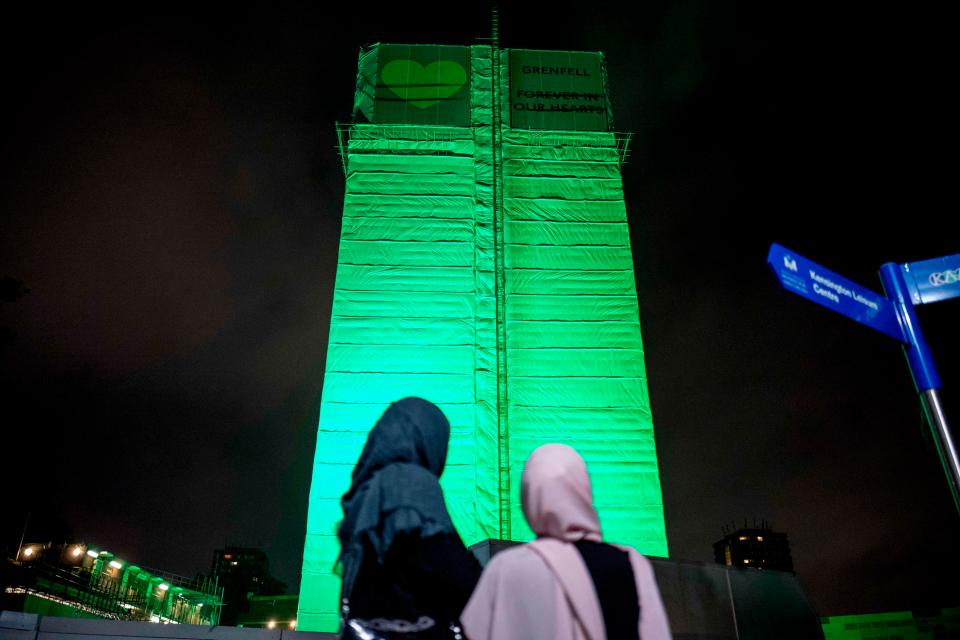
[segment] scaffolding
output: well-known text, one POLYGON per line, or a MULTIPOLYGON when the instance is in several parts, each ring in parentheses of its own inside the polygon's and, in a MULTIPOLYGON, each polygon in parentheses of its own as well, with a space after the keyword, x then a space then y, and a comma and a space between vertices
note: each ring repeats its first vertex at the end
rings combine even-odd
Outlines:
POLYGON ((339 623, 336 523, 342 516, 340 500, 369 430, 391 401, 415 395, 434 402, 451 421, 450 456, 440 481, 454 526, 467 545, 486 540, 529 540, 533 535, 523 518, 518 491, 524 460, 537 445, 558 440, 577 446, 594 473, 594 483, 605 502, 597 505, 606 535, 652 556, 668 554, 621 169, 628 156, 630 134, 614 131, 602 53, 501 49, 496 28, 489 44, 469 46, 376 44, 361 50, 352 123, 336 123, 337 146, 345 177, 344 203, 311 492, 297 623, 300 630, 335 630, 339 623))
POLYGON ((224 590, 216 581, 205 576, 188 578, 167 572, 133 565, 105 551, 95 551, 82 544, 31 544, 22 546, 17 558, 6 560, 1 581, 4 608, 34 613, 44 613, 53 610, 72 616, 177 624, 218 625, 224 590))

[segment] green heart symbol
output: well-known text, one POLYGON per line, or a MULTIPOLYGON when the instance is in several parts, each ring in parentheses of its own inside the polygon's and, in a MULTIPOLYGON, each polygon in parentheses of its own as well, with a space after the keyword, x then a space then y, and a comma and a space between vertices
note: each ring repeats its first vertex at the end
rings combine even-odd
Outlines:
POLYGON ((454 94, 466 83, 467 75, 463 66, 455 61, 443 60, 430 63, 425 67, 415 61, 406 59, 396 59, 385 64, 380 72, 381 81, 394 93, 402 99, 421 109, 429 107, 454 94))

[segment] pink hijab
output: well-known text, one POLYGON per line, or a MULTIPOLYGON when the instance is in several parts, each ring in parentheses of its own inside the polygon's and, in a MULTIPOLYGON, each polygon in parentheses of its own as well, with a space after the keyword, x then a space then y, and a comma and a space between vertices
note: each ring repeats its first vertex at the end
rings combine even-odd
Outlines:
MULTIPOLYGON (((559 444, 547 444, 536 449, 527 460, 522 477, 521 500, 526 519, 539 538, 528 544, 505 550, 491 559, 461 617, 465 633, 473 640, 528 640, 532 638, 555 638, 557 633, 574 640, 601 640, 606 637, 603 614, 589 570, 573 542, 584 539, 601 542, 601 533, 598 516, 593 506, 590 480, 584 461, 573 448, 559 444)), ((646 640, 665 640, 671 638, 669 626, 650 563, 632 548, 620 546, 629 556, 640 601, 639 635, 646 640)))
POLYGON ((598 516, 593 505, 591 485, 585 462, 572 447, 561 444, 545 444, 534 450, 525 463, 522 479, 521 498, 524 514, 532 530, 540 537, 546 537, 571 542, 583 539, 600 542, 602 538, 598 516))
POLYGON ((546 562, 557 578, 588 638, 605 638, 603 617, 591 576, 573 542, 584 539, 596 542, 602 541, 599 519, 593 505, 591 484, 585 463, 579 454, 571 447, 561 444, 547 444, 535 449, 526 462, 522 478, 521 501, 526 519, 538 538, 528 545, 546 562))
MULTIPOLYGON (((579 540, 602 541, 599 520, 592 503, 591 485, 585 462, 573 448, 559 444, 547 444, 536 449, 527 460, 522 476, 521 499, 526 519, 538 538, 529 544, 505 550, 491 559, 461 616, 466 635, 473 640, 528 640, 532 638, 557 638, 557 633, 572 640, 602 640, 606 638, 603 614, 589 571, 574 543, 579 540)), ((639 635, 646 640, 666 640, 672 637, 650 562, 630 547, 621 547, 629 556, 640 601, 639 635)))

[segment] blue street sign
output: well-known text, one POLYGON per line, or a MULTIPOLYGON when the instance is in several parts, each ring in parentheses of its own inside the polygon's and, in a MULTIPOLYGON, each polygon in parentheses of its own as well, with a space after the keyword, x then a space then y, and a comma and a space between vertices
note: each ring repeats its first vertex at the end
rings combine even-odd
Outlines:
POLYGON ((886 334, 902 342, 912 376, 924 405, 939 456, 948 480, 955 506, 960 512, 960 448, 955 443, 944 416, 938 393, 941 382, 915 313, 915 305, 939 301, 960 295, 960 254, 902 265, 887 263, 881 266, 880 275, 887 297, 874 293, 774 243, 769 250, 767 261, 784 288, 886 334))
POLYGON ((887 298, 861 286, 775 243, 770 248, 767 261, 783 287, 812 301, 903 342, 907 342, 892 304, 887 298))
POLYGON ((900 265, 913 305, 936 302, 960 296, 960 254, 953 255, 900 265))

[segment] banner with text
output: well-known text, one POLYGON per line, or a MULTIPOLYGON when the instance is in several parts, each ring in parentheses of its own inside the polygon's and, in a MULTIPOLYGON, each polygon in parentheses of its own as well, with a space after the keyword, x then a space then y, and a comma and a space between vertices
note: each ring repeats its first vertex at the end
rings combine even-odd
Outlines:
POLYGON ((509 51, 510 79, 510 125, 515 128, 544 130, 605 131, 609 130, 607 96, 604 76, 603 57, 602 53, 545 51, 513 49, 509 51))

